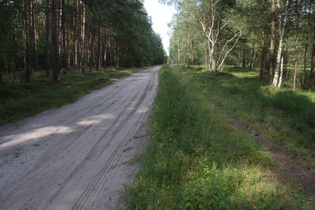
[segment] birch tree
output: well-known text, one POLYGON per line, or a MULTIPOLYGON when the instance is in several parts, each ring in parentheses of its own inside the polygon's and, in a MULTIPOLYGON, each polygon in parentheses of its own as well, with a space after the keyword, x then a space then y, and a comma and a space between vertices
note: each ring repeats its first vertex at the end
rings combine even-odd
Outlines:
POLYGON ((280 1, 282 0, 277 0, 277 7, 279 11, 283 11, 279 13, 279 20, 278 33, 279 39, 277 55, 276 63, 273 80, 272 84, 275 86, 280 88, 282 84, 283 76, 283 72, 284 60, 283 56, 284 40, 285 31, 287 20, 288 14, 289 0, 286 0, 284 6, 283 3, 280 1))
POLYGON ((200 25, 200 29, 204 35, 207 41, 207 51, 208 57, 207 68, 210 72, 221 71, 223 70, 223 65, 228 54, 235 46, 237 42, 241 36, 241 31, 232 27, 229 21, 229 10, 232 9, 236 2, 232 0, 172 0, 168 1, 162 1, 165 2, 176 5, 179 11, 185 11, 200 25))

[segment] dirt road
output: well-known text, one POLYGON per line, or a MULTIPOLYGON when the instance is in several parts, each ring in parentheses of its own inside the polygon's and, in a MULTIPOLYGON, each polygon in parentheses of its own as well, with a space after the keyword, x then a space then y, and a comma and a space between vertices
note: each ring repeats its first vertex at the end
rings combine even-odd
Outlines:
POLYGON ((123 184, 131 181, 139 165, 130 163, 134 156, 144 150, 146 141, 145 134, 146 130, 145 126, 158 84, 158 71, 160 67, 154 67, 120 80, 109 86, 94 92, 82 98, 75 103, 58 109, 44 112, 34 117, 0 127, 0 209, 122 209, 124 206, 118 192, 123 190, 123 184))

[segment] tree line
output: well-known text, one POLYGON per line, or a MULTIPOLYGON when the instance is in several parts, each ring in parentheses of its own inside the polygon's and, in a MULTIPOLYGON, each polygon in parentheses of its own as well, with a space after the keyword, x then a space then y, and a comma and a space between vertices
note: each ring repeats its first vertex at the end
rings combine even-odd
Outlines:
POLYGON ((4 73, 16 75, 17 72, 25 72, 25 80, 30 81, 34 72, 45 71, 47 77, 52 76, 53 80, 58 81, 58 76, 61 72, 66 73, 70 69, 79 70, 83 73, 92 68, 97 70, 108 67, 137 67, 164 63, 166 59, 160 36, 152 30, 151 22, 140 0, 13 0, 0 0, 0 83, 4 73))
POLYGON ((284 77, 288 79, 293 89, 300 88, 314 88, 315 38, 315 14, 314 12, 315 4, 314 0, 161 0, 161 2, 172 4, 177 8, 178 12, 171 24, 172 32, 170 47, 170 62, 182 64, 205 64, 207 68, 210 72, 222 71, 225 64, 237 66, 254 68, 255 67, 259 68, 261 80, 266 76, 271 84, 280 88, 284 77))

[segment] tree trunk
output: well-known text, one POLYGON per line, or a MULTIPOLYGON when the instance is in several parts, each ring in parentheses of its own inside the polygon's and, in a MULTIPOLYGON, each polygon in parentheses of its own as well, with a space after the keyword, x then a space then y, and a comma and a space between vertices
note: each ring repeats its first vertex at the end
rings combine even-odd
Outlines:
POLYGON ((278 88, 280 88, 282 84, 283 77, 284 65, 284 58, 282 55, 281 60, 280 71, 280 75, 278 83, 278 88))
POLYGON ((283 46, 283 35, 280 36, 280 37, 277 56, 276 66, 273 79, 273 83, 272 83, 273 85, 278 87, 279 83, 279 79, 281 74, 281 62, 283 55, 282 56, 283 46))
POLYGON ((117 40, 115 44, 116 45, 115 48, 116 48, 115 51, 115 66, 118 70, 119 66, 119 53, 120 55, 119 50, 119 44, 117 40))
POLYGON ((51 68, 50 59, 50 42, 49 38, 50 34, 50 18, 49 20, 50 14, 49 6, 50 4, 50 0, 46 0, 46 46, 46 76, 48 79, 50 72, 51 68))
MULTIPOLYGON (((103 38, 104 40, 103 48, 104 50, 102 58, 103 68, 106 68, 108 63, 107 59, 108 57, 108 52, 112 51, 111 50, 111 40, 107 33, 106 32, 105 30, 105 37, 103 38)), ((109 60, 110 65, 112 65, 113 61, 112 62, 113 56, 111 56, 110 55, 109 60)))
POLYGON ((94 42, 95 38, 93 34, 92 36, 92 33, 89 33, 89 41, 88 46, 90 46, 88 52, 88 61, 89 71, 91 72, 93 67, 95 66, 94 58, 95 40, 94 42))
POLYGON ((209 52, 209 71, 212 72, 216 71, 216 61, 214 57, 214 46, 210 43, 212 42, 208 41, 209 42, 208 46, 209 50, 208 48, 209 52))
POLYGON ((25 12, 24 23, 25 29, 24 27, 25 33, 25 66, 26 72, 25 79, 27 83, 28 81, 29 83, 31 74, 30 59, 30 32, 29 34, 30 26, 30 21, 29 8, 30 10, 29 4, 31 1, 24 0, 24 7, 26 11, 25 12))
POLYGON ((312 7, 310 3, 309 5, 309 9, 307 21, 307 29, 308 29, 306 33, 305 43, 304 54, 303 64, 304 66, 303 71, 302 86, 304 90, 305 88, 305 84, 306 76, 307 72, 306 74, 307 62, 307 55, 309 44, 310 25, 311 11, 312 7))
POLYGON ((245 68, 246 66, 246 57, 245 59, 246 54, 246 50, 244 48, 243 50, 243 54, 242 63, 242 67, 245 68))
POLYGON ((79 27, 80 23, 79 18, 80 14, 79 7, 79 0, 75 0, 74 4, 75 8, 75 12, 74 23, 75 23, 74 27, 73 46, 73 53, 74 51, 73 62, 74 68, 76 69, 78 68, 78 64, 79 44, 79 39, 78 41, 79 33, 79 27))
POLYGON ((195 58, 194 51, 194 47, 192 35, 192 30, 190 27, 189 34, 190 40, 189 38, 190 42, 189 40, 189 45, 191 53, 191 62, 193 66, 195 62, 194 61, 194 56, 195 58))
POLYGON ((52 14, 51 23, 52 21, 52 38, 51 36, 52 42, 52 63, 53 79, 56 83, 58 80, 59 67, 59 63, 58 56, 59 52, 58 33, 58 17, 57 17, 59 5, 59 0, 52 0, 51 6, 52 14))
POLYGON ((62 58, 62 66, 64 73, 67 73, 68 67, 68 54, 66 46, 66 15, 65 4, 65 0, 62 0, 61 3, 61 51, 63 55, 62 58))
MULTIPOLYGON (((206 48, 205 46, 204 50, 205 62, 206 66, 206 70, 209 71, 210 71, 209 60, 208 62, 209 59, 207 46, 206 48)), ((208 44, 208 41, 207 42, 208 44)))
POLYGON ((98 35, 97 44, 97 48, 96 63, 96 69, 97 71, 100 70, 101 62, 101 29, 102 28, 98 27, 98 35))
MULTIPOLYGON (((66 66, 67 70, 72 67, 71 58, 72 56, 73 58, 73 53, 71 45, 73 45, 71 41, 72 39, 71 40, 72 31, 73 31, 70 26, 73 22, 72 21, 69 17, 71 17, 70 15, 67 16, 65 15, 66 20, 65 21, 65 27, 66 39, 65 37, 66 44, 65 44, 67 52, 67 57, 66 66), (66 17, 68 17, 68 20, 67 22, 67 19, 66 17)), ((68 6, 64 9, 66 9, 66 13, 69 9, 68 9, 70 6, 70 0, 66 0, 66 3, 64 3, 68 6)))
POLYGON ((86 16, 86 7, 85 3, 83 3, 82 14, 82 32, 81 39, 82 37, 81 53, 81 59, 82 73, 85 73, 85 67, 86 63, 85 65, 86 60, 85 55, 85 41, 86 43, 85 36, 85 32, 86 16))
POLYGON ((275 34, 276 28, 275 29, 276 23, 276 5, 275 0, 271 0, 271 34, 270 43, 269 54, 270 58, 269 75, 269 84, 272 84, 273 80, 275 64, 275 44, 276 38, 275 34))
MULTIPOLYGON (((262 22, 261 27, 261 53, 260 60, 261 58, 260 63, 260 80, 264 79, 263 78, 263 74, 265 67, 266 52, 265 39, 265 24, 266 23, 262 22)), ((264 9, 265 6, 265 0, 262 0, 262 5, 264 9)))
POLYGON ((36 72, 38 70, 38 66, 36 62, 39 59, 36 59, 36 54, 35 36, 35 32, 34 9, 34 4, 33 0, 29 0, 28 3, 28 40, 27 38, 28 46, 28 53, 29 67, 29 71, 26 73, 28 74, 27 77, 30 77, 35 69, 36 72))
MULTIPOLYGON (((284 66, 282 65, 283 57, 283 52, 284 38, 286 23, 287 22, 288 8, 289 1, 287 0, 286 3, 285 10, 285 14, 281 14, 280 17, 278 33, 279 33, 279 42, 277 55, 276 66, 273 79, 273 83, 271 83, 275 86, 280 87, 279 83, 280 79, 282 82, 282 78, 279 78, 283 75, 282 73, 283 69, 280 68, 284 66)), ((281 10, 280 3, 281 2, 278 2, 279 10, 281 10)))
POLYGON ((177 45, 177 49, 178 53, 177 51, 178 55, 178 60, 177 62, 180 66, 180 42, 178 41, 180 41, 178 38, 177 45))
POLYGON ((188 50, 187 63, 187 67, 190 68, 190 59, 191 55, 190 48, 190 38, 188 37, 187 45, 188 47, 187 46, 188 50))
POLYGON ((294 91, 297 87, 297 82, 298 68, 298 64, 299 56, 298 58, 299 44, 299 11, 299 1, 298 3, 297 0, 295 2, 295 7, 296 19, 295 21, 296 25, 295 42, 295 53, 296 51, 295 57, 296 55, 294 66, 294 74, 293 85, 293 89, 294 91))
POLYGON ((38 35, 36 15, 36 10, 37 12, 36 6, 37 0, 31 0, 31 6, 32 4, 31 11, 31 30, 32 48, 32 68, 34 71, 38 71, 39 69, 39 61, 38 52, 36 44, 36 40, 38 39, 38 35))
POLYGON ((255 46, 253 42, 252 44, 252 51, 250 65, 250 69, 253 70, 254 69, 254 65, 257 55, 257 53, 255 53, 255 46))

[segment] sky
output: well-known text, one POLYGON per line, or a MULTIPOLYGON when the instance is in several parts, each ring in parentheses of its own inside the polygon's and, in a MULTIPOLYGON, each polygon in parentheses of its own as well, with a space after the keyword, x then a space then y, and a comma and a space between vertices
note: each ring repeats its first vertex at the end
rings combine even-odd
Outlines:
POLYGON ((157 0, 144 0, 144 5, 147 11, 149 16, 151 17, 153 25, 153 30, 161 36, 164 48, 168 54, 169 50, 169 41, 170 37, 169 34, 170 28, 169 30, 168 23, 172 20, 172 16, 175 12, 175 8, 165 5, 160 4, 157 0))

